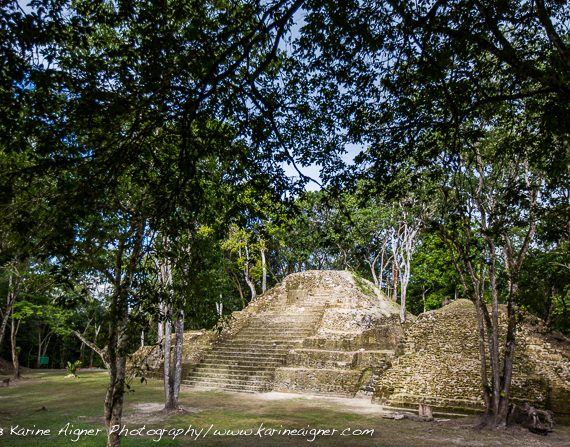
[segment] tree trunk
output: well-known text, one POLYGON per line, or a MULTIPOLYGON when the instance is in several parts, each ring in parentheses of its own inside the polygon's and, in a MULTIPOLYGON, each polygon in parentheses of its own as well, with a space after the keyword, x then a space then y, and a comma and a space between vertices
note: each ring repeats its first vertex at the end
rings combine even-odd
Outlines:
POLYGON ((247 304, 245 299, 244 292, 239 279, 237 275, 232 271, 230 271, 230 275, 233 283, 238 291, 240 298, 241 303, 242 305, 242 309, 246 307, 247 304))
POLYGON ((392 290, 393 296, 393 301, 397 303, 398 297, 398 270, 396 265, 396 261, 394 260, 392 264, 392 268, 393 288, 393 292, 392 290))
POLYGON ((0 350, 1 350, 8 323, 10 319, 12 313, 12 309, 17 297, 17 289, 18 281, 14 279, 14 273, 11 272, 9 276, 8 283, 8 289, 6 307, 2 313, 3 316, 0 325, 0 350))
POLYGON ((265 248, 262 248, 261 251, 262 271, 262 293, 265 293, 267 288, 267 269, 265 253, 265 248))
MULTIPOLYGON (((94 342, 95 346, 96 345, 98 336, 100 332, 102 326, 100 323, 99 325, 95 327, 94 342)), ((93 361, 95 352, 92 348, 90 354, 89 367, 92 367, 93 365, 93 361)), ((105 367, 108 369, 108 366, 105 367)))
POLYGON ((495 425, 498 427, 504 427, 507 425, 507 421, 509 409, 510 391, 512 379, 514 355, 515 353, 516 327, 516 316, 514 306, 514 297, 510 295, 507 306, 507 312, 508 316, 506 340, 505 345, 505 352, 503 362, 503 374, 501 378, 501 388, 500 399, 495 425))
POLYGON ((128 342, 127 338, 128 330, 128 303, 126 295, 123 288, 119 286, 119 292, 115 295, 112 306, 112 319, 110 323, 108 351, 109 363, 109 382, 105 399, 104 408, 105 423, 108 435, 107 440, 107 447, 120 447, 120 428, 121 424, 125 390, 126 368, 127 352, 128 342))
POLYGON ((21 376, 20 372, 19 353, 19 349, 17 346, 17 335, 20 325, 20 321, 16 321, 12 315, 11 324, 11 351, 13 367, 13 375, 14 379, 19 379, 21 376))
POLYGON ((125 390, 126 368, 127 355, 128 351, 129 315, 128 297, 132 287, 133 277, 140 261, 146 222, 142 219, 133 224, 133 232, 120 240, 115 263, 114 292, 111 298, 108 351, 110 376, 104 406, 105 423, 107 430, 107 447, 120 447, 120 431, 125 390), (132 251, 126 263, 124 257, 125 241, 128 236, 134 238, 132 251))
POLYGON ((176 322, 175 353, 174 364, 175 368, 174 375, 174 389, 175 405, 178 409, 178 399, 180 390, 182 375, 182 371, 184 335, 184 312, 181 308, 178 313, 176 322))
POLYGON ((368 264, 370 269, 373 282, 377 287, 380 287, 379 281, 376 272, 376 259, 372 262, 366 259, 366 261, 368 264))
MULTIPOLYGON (((184 318, 184 314, 183 310, 178 310, 175 328, 175 341, 174 358, 171 366, 168 367, 168 378, 166 375, 166 366, 165 369, 165 389, 167 389, 165 407, 165 411, 175 411, 179 409, 178 401, 180 388, 181 384, 182 374, 183 346, 184 318)), ((165 366, 166 364, 166 357, 165 359, 165 366)))
POLYGON ((496 419, 498 414, 501 389, 500 355, 499 348, 499 330, 500 332, 499 321, 498 293, 496 277, 496 250, 494 242, 491 238, 487 236, 487 244, 489 248, 489 253, 491 261, 488 271, 491 288, 492 304, 491 325, 486 328, 489 332, 489 352, 493 385, 493 400, 492 398, 493 413, 496 419))
MULTIPOLYGON (((400 273, 400 322, 405 324, 406 318, 406 307, 407 289, 411 274, 411 260, 415 250, 416 241, 416 237, 420 229, 420 223, 417 219, 410 223, 406 221, 400 223, 398 231, 398 243, 394 245, 394 257, 395 261, 399 260, 399 264, 397 269, 400 273)), ((405 212, 403 217, 406 218, 405 212)))
POLYGON ((111 362, 110 378, 105 399, 105 424, 108 432, 107 447, 120 447, 120 430, 122 418, 122 413, 124 398, 126 370, 126 356, 120 354, 116 356, 113 352, 111 362))
POLYGON ((400 309, 400 323, 405 323, 406 321, 406 300, 407 286, 407 282, 403 281, 401 283, 401 291, 400 298, 401 296, 400 309))
MULTIPOLYGON (((80 357, 79 359, 82 363, 83 366, 84 364, 85 348, 86 344, 82 341, 81 343, 80 350, 80 357)), ((82 333, 84 337, 86 335, 87 331, 90 326, 92 319, 89 319, 82 333)))
POLYGON ((170 385, 171 369, 171 329, 172 325, 169 316, 164 322, 164 326, 163 359, 163 377, 165 397, 165 410, 169 402, 171 402, 172 398, 173 391, 170 385))
POLYGON ((246 257, 244 265, 244 278, 251 292, 251 301, 255 299, 257 296, 255 285, 250 276, 249 267, 250 258, 248 245, 246 243, 245 247, 245 251, 246 257))
POLYGON ((40 332, 39 334, 38 332, 38 345, 37 364, 37 368, 41 367, 40 366, 40 358, 46 354, 49 343, 53 334, 48 328, 48 332, 44 338, 42 340, 40 332))
POLYGON ((38 346, 36 364, 36 368, 40 368, 41 349, 42 347, 41 333, 38 329, 38 346))
MULTIPOLYGON (((96 344, 86 339, 83 335, 76 331, 73 331, 73 334, 92 350, 90 361, 90 367, 93 363, 93 353, 97 353, 101 359, 105 368, 110 370, 110 360, 109 353, 110 351, 108 347, 103 348, 99 348, 96 344)), ((100 325, 96 331, 96 335, 99 333, 100 325)))
MULTIPOLYGON (((159 320, 157 324, 157 336, 159 344, 161 343, 164 338, 164 334, 165 330, 164 329, 165 307, 165 303, 161 302, 160 302, 158 306, 159 310, 159 320)), ((163 280, 162 276, 159 276, 161 282, 162 284, 163 280)))

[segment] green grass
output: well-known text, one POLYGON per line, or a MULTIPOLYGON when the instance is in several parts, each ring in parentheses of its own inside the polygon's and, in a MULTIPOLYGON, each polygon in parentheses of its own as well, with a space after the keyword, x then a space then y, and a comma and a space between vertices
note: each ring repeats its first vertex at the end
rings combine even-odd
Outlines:
MULTIPOLYGON (((128 447, 165 446, 226 446, 230 447, 261 446, 349 446, 430 447, 450 445, 498 445, 517 447, 525 445, 559 447, 570 445, 570 428, 562 427, 546 439, 526 432, 478 432, 473 429, 474 420, 458 420, 441 423, 418 423, 407 420, 395 421, 382 419, 380 413, 362 413, 348 407, 343 401, 295 396, 288 399, 266 399, 262 396, 214 391, 202 391, 182 390, 181 403, 188 413, 165 415, 160 411, 164 401, 161 382, 151 380, 146 384, 132 383, 132 391, 126 395, 123 423, 131 430, 175 430, 203 430, 199 438, 179 436, 172 440, 174 432, 166 433, 158 443, 158 436, 137 436, 132 433, 122 438, 122 445, 128 447), (262 423, 265 429, 338 429, 333 436, 317 436, 313 442, 311 432, 298 436, 286 436, 275 432, 271 437, 266 430, 261 438, 255 434, 262 423), (341 436, 342 430, 374 429, 373 436, 341 436), (221 435, 227 430, 234 430, 233 434, 221 435), (236 430, 243 430, 241 435, 236 434, 236 430)), ((65 379, 65 373, 46 373, 34 372, 27 375, 27 379, 9 388, 0 388, 0 426, 4 432, 0 439, 0 447, 104 446, 106 438, 103 421, 103 406, 107 377, 106 373, 80 372, 78 379, 65 379), (17 425, 24 428, 51 430, 51 436, 22 436, 10 435, 10 427, 17 425), (97 436, 82 436, 75 443, 69 429, 67 437, 63 432, 68 423, 72 429, 100 431, 97 436)))

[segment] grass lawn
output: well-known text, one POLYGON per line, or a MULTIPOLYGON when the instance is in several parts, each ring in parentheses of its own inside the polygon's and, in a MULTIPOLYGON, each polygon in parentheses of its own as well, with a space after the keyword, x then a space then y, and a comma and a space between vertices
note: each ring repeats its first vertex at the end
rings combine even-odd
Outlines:
MULTIPOLYGON (((381 419, 380 407, 358 400, 327 398, 271 393, 254 395, 208 391, 182 390, 181 403, 187 412, 183 414, 163 415, 160 410, 163 404, 162 382, 152 380, 145 384, 134 383, 126 398, 123 422, 130 433, 122 438, 125 447, 164 446, 313 446, 370 446, 415 447, 449 446, 570 447, 570 427, 559 426, 554 433, 545 438, 517 428, 499 432, 474 430, 475 419, 457 419, 440 422, 424 423, 405 420, 398 421, 381 419), (323 430, 315 435, 316 429, 323 430)), ((65 379, 65 372, 34 372, 26 374, 26 379, 8 388, 0 388, 0 427, 3 431, 0 441, 1 447, 38 446, 103 446, 106 438, 102 415, 107 375, 103 372, 80 372, 79 379, 65 379), (50 431, 49 435, 25 435, 26 429, 50 431)))

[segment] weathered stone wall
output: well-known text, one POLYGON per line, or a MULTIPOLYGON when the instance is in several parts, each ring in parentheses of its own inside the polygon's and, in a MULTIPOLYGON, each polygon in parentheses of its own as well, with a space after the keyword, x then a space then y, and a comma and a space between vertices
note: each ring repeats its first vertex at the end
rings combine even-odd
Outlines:
MULTIPOLYGON (((480 386, 480 370, 476 316, 474 306, 469 300, 458 300, 443 308, 422 314, 406 331, 403 353, 378 380, 374 394, 374 400, 387 406, 417 408, 418 403, 427 403, 440 412, 465 413, 483 411, 483 401, 480 386)), ((513 373, 512 394, 513 401, 525 401, 542 408, 548 408, 563 416, 570 413, 570 343, 565 339, 554 340, 535 318, 527 317, 519 329, 513 373)), ((501 317, 504 323, 504 311, 501 317)))

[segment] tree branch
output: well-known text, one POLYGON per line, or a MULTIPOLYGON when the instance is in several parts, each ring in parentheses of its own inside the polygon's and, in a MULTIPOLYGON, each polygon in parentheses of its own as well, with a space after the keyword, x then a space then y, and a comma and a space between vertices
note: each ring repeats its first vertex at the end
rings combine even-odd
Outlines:
POLYGON ((98 354, 102 361, 106 369, 109 369, 110 365, 109 364, 109 360, 108 351, 107 347, 100 348, 94 343, 88 340, 80 333, 74 330, 73 333, 76 337, 96 353, 98 354))

